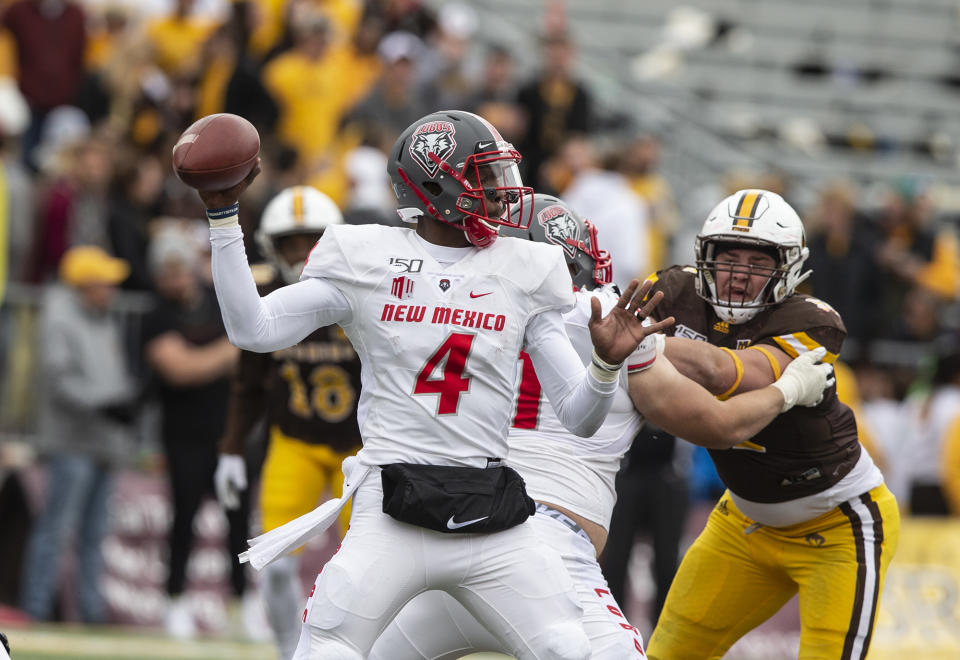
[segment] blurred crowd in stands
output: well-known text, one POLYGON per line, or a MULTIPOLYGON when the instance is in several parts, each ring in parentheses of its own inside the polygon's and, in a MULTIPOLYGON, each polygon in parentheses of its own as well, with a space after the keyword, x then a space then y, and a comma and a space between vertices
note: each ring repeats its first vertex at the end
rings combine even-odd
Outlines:
MULTIPOLYGON (((674 188, 658 169, 664 143, 638 125, 607 131, 598 102, 577 67, 576 44, 560 3, 549 2, 537 23, 539 65, 523 68, 519 48, 484 35, 482 16, 468 3, 407 0, 242 0, 236 1, 0 0, 0 480, 0 512, 11 510, 16 473, 40 463, 49 476, 44 502, 33 502, 14 556, 22 557, 21 599, 7 581, 0 602, 21 606, 37 620, 53 617, 57 558, 74 532, 83 538, 79 589, 82 619, 96 623, 106 616, 96 593, 98 541, 106 531, 110 476, 122 467, 144 469, 143 454, 165 454, 180 505, 175 514, 168 593, 173 598, 183 592, 191 521, 202 493, 175 487, 213 470, 229 376, 237 354, 225 339, 211 287, 206 223, 199 198, 172 175, 170 151, 180 133, 198 117, 225 111, 251 119, 261 134, 263 172, 241 202, 241 217, 251 261, 262 257, 252 237, 263 208, 276 193, 293 184, 311 184, 338 202, 348 223, 400 223, 386 172, 386 152, 401 129, 435 108, 467 109, 488 118, 523 155, 523 179, 539 191, 557 194, 598 226, 600 243, 614 254, 614 280, 623 283, 675 262, 691 263, 693 237, 705 217, 684 217, 680 196, 701 194, 674 188), (159 405, 162 413, 152 432, 142 411, 159 405), (188 449, 182 443, 188 432, 198 438, 188 449)), ((796 206, 806 224, 813 272, 804 290, 840 311, 849 334, 838 373, 849 403, 856 406, 863 436, 905 510, 920 514, 960 515, 960 254, 957 218, 945 212, 944 191, 908 176, 890 182, 822 181, 811 204, 794 199, 788 172, 731 173, 717 181, 714 200, 743 187, 762 187, 781 193, 796 206)), ((641 482, 659 480, 680 498, 716 496, 718 485, 686 446, 650 429, 631 459, 641 482)), ((658 522, 629 520, 623 543, 632 545, 634 527, 679 540, 680 509, 658 522)), ((658 582, 673 576, 670 562, 656 570, 658 582)), ((243 593, 242 576, 235 576, 234 593, 243 593)), ((626 558, 618 557, 621 590, 626 558)), ((233 544, 246 537, 242 522, 233 544)))

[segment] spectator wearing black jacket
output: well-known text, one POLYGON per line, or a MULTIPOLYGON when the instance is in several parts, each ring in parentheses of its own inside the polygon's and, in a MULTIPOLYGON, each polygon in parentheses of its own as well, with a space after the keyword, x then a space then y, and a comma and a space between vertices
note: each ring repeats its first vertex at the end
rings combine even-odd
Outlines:
MULTIPOLYGON (((158 294, 157 307, 144 321, 143 349, 146 362, 155 374, 155 388, 161 411, 161 439, 166 457, 173 503, 173 523, 169 538, 170 553, 167 586, 170 603, 165 623, 168 634, 185 639, 196 635, 196 626, 188 603, 183 597, 186 587, 186 569, 194 538, 193 520, 205 496, 214 496, 213 476, 217 462, 217 442, 223 433, 229 392, 229 377, 238 359, 238 352, 227 339, 218 304, 212 289, 202 284, 198 272, 198 247, 189 233, 176 229, 164 229, 152 240, 149 251, 149 262, 158 294)), ((245 589, 245 577, 236 555, 245 548, 249 503, 244 499, 239 508, 228 515, 232 589, 235 596, 243 596, 245 589)))

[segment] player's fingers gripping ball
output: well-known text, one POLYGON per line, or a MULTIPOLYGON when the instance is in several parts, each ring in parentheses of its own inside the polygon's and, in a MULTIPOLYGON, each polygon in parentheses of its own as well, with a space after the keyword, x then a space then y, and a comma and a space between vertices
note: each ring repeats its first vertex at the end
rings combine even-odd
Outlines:
POLYGON ((242 183, 258 164, 260 149, 260 138, 256 128, 247 120, 237 115, 226 113, 217 113, 201 118, 185 130, 173 148, 173 167, 176 174, 185 184, 200 191, 224 191, 242 183))
POLYGON ((231 225, 235 223, 238 210, 237 202, 240 196, 260 172, 260 139, 256 128, 248 121, 240 116, 227 113, 218 113, 201 118, 183 132, 173 149, 172 159, 175 173, 186 184, 196 189, 208 211, 208 218, 214 227, 231 225))

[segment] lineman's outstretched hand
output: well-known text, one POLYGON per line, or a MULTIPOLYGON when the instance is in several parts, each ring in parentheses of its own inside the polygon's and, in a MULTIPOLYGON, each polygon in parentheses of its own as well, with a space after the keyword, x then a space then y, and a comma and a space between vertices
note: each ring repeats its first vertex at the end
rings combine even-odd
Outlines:
POLYGON ((198 190, 199 196, 207 209, 220 209, 228 207, 232 205, 239 200, 240 195, 248 188, 253 181, 261 173, 260 157, 254 167, 244 180, 229 189, 217 191, 208 190, 210 191, 198 190))
POLYGON ((617 305, 602 319, 600 300, 595 297, 591 299, 591 318, 589 322, 589 328, 594 347, 599 358, 611 364, 618 364, 624 361, 637 347, 646 336, 665 330, 675 322, 672 316, 657 322, 644 326, 643 322, 651 313, 664 296, 660 290, 644 303, 645 299, 654 283, 647 279, 641 287, 638 280, 634 278, 619 299, 617 305))

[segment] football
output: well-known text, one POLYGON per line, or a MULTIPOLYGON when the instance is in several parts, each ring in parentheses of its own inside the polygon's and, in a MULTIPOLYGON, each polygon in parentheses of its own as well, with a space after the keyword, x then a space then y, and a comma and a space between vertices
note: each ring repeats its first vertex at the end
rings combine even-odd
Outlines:
POLYGON ((185 184, 199 190, 225 190, 238 184, 249 174, 256 164, 260 150, 260 139, 256 128, 247 120, 237 115, 226 113, 217 113, 199 119, 184 131, 173 148, 173 167, 176 174, 185 184))

